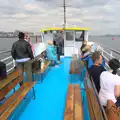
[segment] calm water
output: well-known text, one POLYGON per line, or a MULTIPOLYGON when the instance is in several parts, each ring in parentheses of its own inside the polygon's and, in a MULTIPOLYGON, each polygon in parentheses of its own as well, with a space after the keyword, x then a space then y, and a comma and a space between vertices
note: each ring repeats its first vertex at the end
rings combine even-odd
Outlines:
MULTIPOLYGON (((103 44, 108 46, 114 49, 115 49, 120 52, 120 37, 115 37, 115 40, 112 40, 112 37, 102 37, 94 36, 96 37, 90 36, 89 39, 89 41, 91 41, 103 44)), ((12 44, 19 39, 17 38, 0 38, 0 51, 2 51, 11 50, 12 44)), ((35 39, 37 38, 34 37, 30 39, 33 41, 31 42, 35 43, 35 39)), ((41 41, 41 39, 39 36, 38 41, 41 41)), ((50 39, 48 37, 44 39, 50 39)), ((0 54, 0 59, 2 57, 0 54)))
MULTIPOLYGON (((98 36, 94 37, 90 36, 89 39, 89 41, 91 41, 103 44, 108 46, 114 49, 115 49, 120 52, 120 46, 119 48, 120 44, 120 37, 115 37, 115 40, 112 40, 112 37, 96 37, 98 36)), ((0 53, 2 51, 11 50, 12 44, 19 39, 17 38, 0 38, 0 53)), ((6 57, 10 56, 10 53, 5 53, 7 54, 2 55, 4 54, 0 54, 0 60, 6 57)), ((50 37, 47 36, 46 35, 44 39, 47 40, 49 40, 53 37, 49 36, 50 37)), ((34 37, 30 39, 33 41, 31 42, 35 43, 35 39, 37 38, 34 37)), ((115 54, 116 58, 120 59, 120 56, 116 55, 115 54)), ((41 41, 41 39, 39 36, 38 41, 41 41)), ((9 61, 5 61, 6 64, 10 62, 9 61)), ((7 69, 9 67, 8 65, 7 69)))
MULTIPOLYGON (((112 37, 99 37, 95 36, 97 37, 91 37, 90 35, 89 40, 90 41, 91 41, 103 44, 115 49, 119 50, 120 48, 120 37, 115 37, 115 40, 112 40, 112 37)), ((12 46, 12 44, 18 39, 16 38, 0 38, 0 51, 10 50, 12 46)), ((35 37, 33 37, 32 40, 32 42, 35 42, 35 37)), ((39 41, 42 39, 38 38, 39 41)))

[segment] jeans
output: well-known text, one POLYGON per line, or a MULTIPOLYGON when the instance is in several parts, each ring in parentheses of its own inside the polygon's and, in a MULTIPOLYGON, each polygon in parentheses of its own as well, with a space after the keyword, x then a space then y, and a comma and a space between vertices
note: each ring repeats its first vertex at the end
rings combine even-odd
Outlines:
POLYGON ((117 107, 120 107, 120 97, 118 97, 117 100, 117 102, 115 103, 117 107))

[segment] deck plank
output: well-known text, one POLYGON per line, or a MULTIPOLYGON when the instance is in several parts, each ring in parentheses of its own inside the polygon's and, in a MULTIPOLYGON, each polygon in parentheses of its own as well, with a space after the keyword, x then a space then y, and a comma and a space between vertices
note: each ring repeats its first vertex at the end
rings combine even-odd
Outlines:
POLYGON ((66 102, 66 106, 64 116, 64 120, 83 120, 83 116, 82 105, 82 101, 80 91, 80 85, 70 84, 68 88, 67 98, 66 102))
POLYGON ((22 70, 20 69, 18 69, 12 72, 12 73, 8 75, 6 79, 4 79, 1 81, 0 82, 0 90, 13 81, 13 79, 14 79, 21 75, 22 74, 22 70))
POLYGON ((4 111, 15 99, 16 98, 21 94, 24 88, 24 86, 22 86, 19 88, 20 89, 16 91, 15 94, 14 94, 7 99, 0 107, 0 113, 1 115, 4 111))
POLYGON ((51 61, 46 61, 44 65, 43 69, 40 70, 40 73, 43 73, 46 69, 51 63, 51 61))
POLYGON ((37 74, 42 74, 47 68, 51 63, 51 61, 46 61, 44 64, 44 65, 43 69, 35 71, 34 73, 37 74))
MULTIPOLYGON (((22 100, 24 97, 33 86, 35 83, 36 82, 25 82, 24 85, 24 89, 21 94, 16 98, 18 99, 14 98, 16 99, 11 103, 13 104, 10 104, 0 117, 0 120, 7 120, 7 119, 9 116, 15 109, 22 100)), ((14 97, 15 97, 15 96, 14 95, 14 97)))
POLYGON ((23 79, 23 76, 19 76, 19 77, 15 79, 10 83, 7 85, 1 90, 0 91, 0 100, 8 94, 8 92, 9 92, 14 88, 15 88, 16 85, 20 83, 23 79))
POLYGON ((73 96, 74 92, 74 89, 72 85, 70 84, 68 88, 67 98, 66 103, 65 113, 64 116, 64 120, 73 120, 73 102, 74 94, 73 96))
POLYGON ((81 86, 77 85, 75 87, 75 120, 83 120, 83 113, 82 104, 82 100, 80 91, 80 87, 81 86))
POLYGON ((89 88, 89 90, 88 88, 86 92, 87 94, 88 106, 90 114, 90 116, 91 120, 93 119, 102 120, 103 120, 103 116, 101 112, 96 98, 94 94, 94 92, 92 88, 89 88))

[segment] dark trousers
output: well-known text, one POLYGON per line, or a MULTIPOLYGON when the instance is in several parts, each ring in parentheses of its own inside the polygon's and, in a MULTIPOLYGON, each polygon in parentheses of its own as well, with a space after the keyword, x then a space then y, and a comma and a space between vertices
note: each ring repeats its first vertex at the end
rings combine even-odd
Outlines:
POLYGON ((57 57, 58 61, 60 61, 61 49, 61 48, 57 46, 57 57))

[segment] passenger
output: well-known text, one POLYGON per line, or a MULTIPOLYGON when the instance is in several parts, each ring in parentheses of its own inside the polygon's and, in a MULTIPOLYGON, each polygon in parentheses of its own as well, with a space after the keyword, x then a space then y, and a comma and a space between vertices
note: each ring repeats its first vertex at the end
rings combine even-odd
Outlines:
MULTIPOLYGON (((21 32, 19 34, 19 40, 17 42, 13 43, 12 47, 11 54, 13 58, 16 62, 18 67, 20 66, 21 67, 25 69, 26 71, 27 76, 27 80, 32 81, 32 76, 31 67, 32 59, 34 59, 33 53, 30 45, 29 42, 25 41, 24 38, 24 34, 25 33, 21 32)), ((23 82, 22 81, 20 85, 22 85, 23 82)))
POLYGON ((85 40, 82 45, 80 49, 81 49, 82 55, 82 57, 85 57, 91 54, 91 51, 90 53, 92 46, 93 45, 89 46, 91 45, 88 45, 88 41, 86 40, 85 40))
POLYGON ((98 51, 97 51, 93 53, 92 56, 93 65, 89 68, 88 69, 88 73, 89 71, 90 78, 94 79, 93 80, 98 93, 99 93, 100 87, 100 74, 104 71, 106 71, 104 67, 102 65, 101 67, 102 61, 102 56, 100 52, 98 51))
MULTIPOLYGON (((93 56, 89 55, 83 58, 80 59, 84 61, 85 61, 85 63, 88 70, 93 64, 94 64, 91 57, 93 56)), ((102 57, 102 62, 101 66, 103 66, 104 68, 105 64, 105 60, 103 56, 102 57)))
POLYGON ((33 53, 34 55, 34 50, 35 52, 34 47, 34 46, 31 41, 30 37, 28 37, 28 41, 31 47, 33 53))
POLYGON ((108 71, 102 72, 102 74, 100 76, 100 84, 101 88, 99 94, 100 101, 103 106, 106 106, 107 105, 107 101, 110 100, 111 100, 115 103, 117 107, 120 107, 120 97, 119 99, 120 95, 120 76, 117 75, 117 71, 120 66, 120 62, 116 59, 114 58, 110 60, 108 64, 109 64, 110 70, 108 71))
POLYGON ((63 43, 62 45, 63 41, 63 35, 61 30, 60 32, 55 35, 54 34, 54 38, 53 41, 56 42, 57 54, 58 61, 60 64, 60 56, 62 53, 62 49, 63 43))
POLYGON ((57 56, 56 51, 56 50, 55 46, 54 46, 52 41, 48 41, 48 46, 46 50, 46 52, 48 60, 49 60, 53 61, 55 66, 59 65, 58 64, 57 56))

